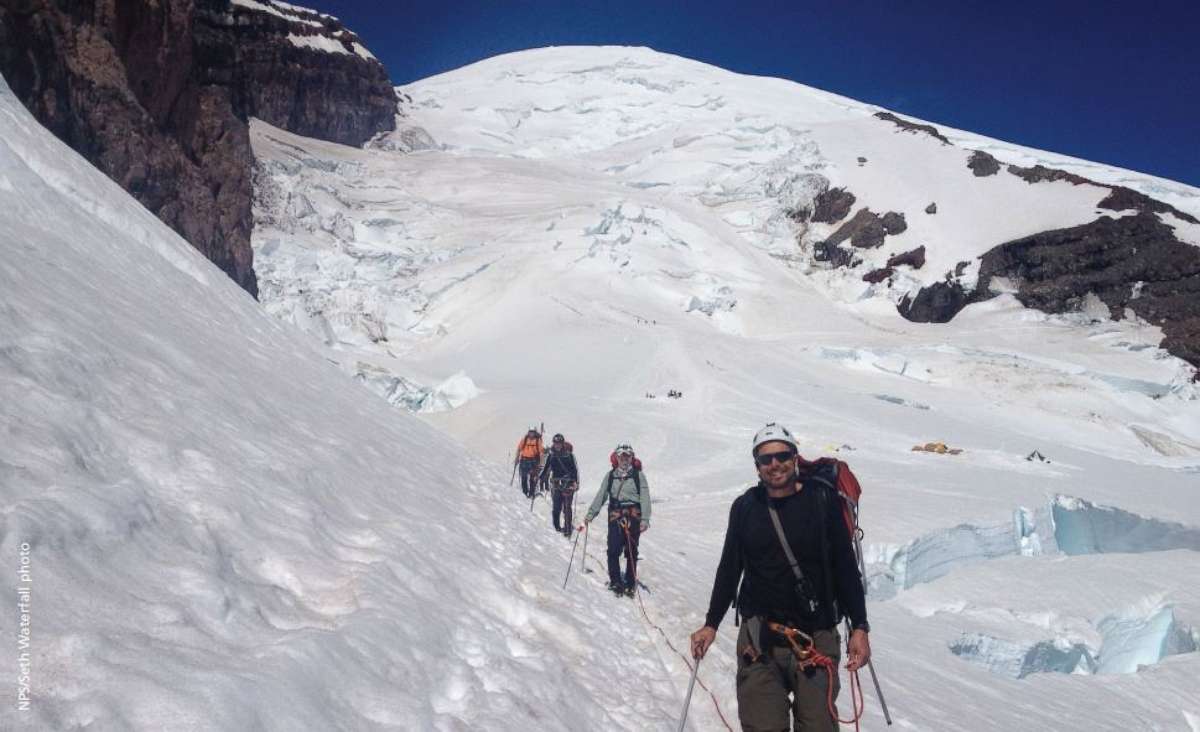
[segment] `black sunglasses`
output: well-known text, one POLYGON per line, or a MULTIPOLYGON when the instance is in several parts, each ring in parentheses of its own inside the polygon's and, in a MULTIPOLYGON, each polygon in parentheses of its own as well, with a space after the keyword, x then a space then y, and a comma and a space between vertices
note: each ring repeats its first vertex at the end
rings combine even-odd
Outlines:
POLYGON ((791 451, 783 451, 774 453, 760 454, 755 458, 758 465, 765 467, 770 465, 774 462, 784 463, 790 461, 795 457, 795 453, 791 451))

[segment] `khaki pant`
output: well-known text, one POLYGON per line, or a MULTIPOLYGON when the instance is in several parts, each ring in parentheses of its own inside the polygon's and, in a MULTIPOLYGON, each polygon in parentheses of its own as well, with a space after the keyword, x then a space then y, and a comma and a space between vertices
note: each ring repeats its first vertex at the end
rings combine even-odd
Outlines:
MULTIPOLYGON (((823 667, 797 674, 796 658, 785 641, 772 647, 758 661, 750 662, 740 651, 748 645, 758 646, 758 639, 750 640, 747 623, 742 623, 737 643, 738 656, 737 691, 739 721, 746 732, 787 732, 789 728, 789 710, 796 732, 825 732, 838 730, 838 723, 830 716, 827 699, 829 676, 823 667)), ((813 632, 816 649, 834 660, 833 695, 835 703, 840 686, 836 670, 840 660, 841 640, 836 628, 813 632)))

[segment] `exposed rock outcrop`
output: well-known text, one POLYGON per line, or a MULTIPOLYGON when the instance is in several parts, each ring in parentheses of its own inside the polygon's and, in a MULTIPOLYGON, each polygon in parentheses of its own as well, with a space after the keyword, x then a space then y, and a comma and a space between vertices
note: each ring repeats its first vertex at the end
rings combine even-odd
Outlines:
POLYGON ((982 256, 976 288, 969 293, 953 278, 924 288, 916 296, 902 301, 899 307, 902 316, 918 322, 946 322, 967 304, 991 298, 990 285, 994 278, 1002 277, 1017 285, 1016 298, 1026 306, 1054 314, 1079 310, 1091 294, 1105 304, 1114 320, 1124 316, 1126 309, 1164 330, 1163 349, 1200 368, 1200 248, 1177 240, 1173 229, 1148 212, 1114 219, 1106 216, 1085 225, 1043 232, 999 245, 982 256))
POLYGON ((882 217, 866 208, 858 210, 855 216, 844 224, 826 240, 826 244, 837 245, 848 239, 853 247, 860 248, 876 248, 883 244, 885 236, 902 232, 907 228, 903 215, 895 212, 888 212, 882 217))
POLYGON ((897 235, 907 230, 907 225, 904 214, 895 212, 886 212, 881 219, 881 223, 887 235, 897 235))
POLYGON ((252 158, 246 121, 251 114, 297 133, 357 145, 377 132, 394 127, 395 96, 383 68, 336 19, 270 0, 95 0, 64 3, 51 0, 7 0, 0 8, 0 69, 12 89, 44 126, 107 174, 252 294, 258 294, 250 247, 252 158))
POLYGON ((1160 201, 1153 199, 1146 195, 1128 188, 1119 186, 1111 187, 1111 193, 1097 205, 1098 208, 1116 211, 1135 210, 1153 213, 1169 213, 1182 220, 1192 223, 1200 223, 1195 217, 1160 201))
POLYGON ((894 269, 890 267, 886 267, 870 271, 870 272, 862 276, 862 280, 869 283, 875 284, 886 280, 894 274, 894 269))
POLYGON ((821 192, 814 200, 814 207, 811 220, 817 223, 835 223, 845 218, 849 213, 856 200, 855 196, 844 188, 832 188, 821 192))
POLYGON ((927 134, 947 145, 951 144, 949 140, 945 137, 933 125, 923 125, 915 123, 897 116, 889 112, 877 112, 874 116, 879 119, 891 122, 905 131, 917 133, 922 133, 927 134))
POLYGON ((1001 245, 983 255, 978 286, 985 289, 993 277, 1006 277, 1019 282, 1018 299, 1027 306, 1054 313, 1076 310, 1090 292, 1108 306, 1112 318, 1122 318, 1127 307, 1149 323, 1161 326, 1165 335, 1162 348, 1200 368, 1200 248, 1177 240, 1173 229, 1148 212, 1115 219, 1106 216, 1086 225, 1045 232, 1001 245))
POLYGON ((1093 182, 1081 176, 1058 169, 1050 168, 1039 164, 1031 167, 1024 167, 1013 165, 1007 167, 1008 172, 1030 183, 1066 181, 1075 185, 1093 183, 1093 182))
POLYGON ((1040 165, 1029 167, 1010 166, 1007 171, 1030 183, 1066 181, 1074 185, 1088 184, 1101 188, 1107 188, 1111 191, 1096 207, 1103 209, 1117 211, 1133 210, 1156 213, 1169 213, 1184 221, 1192 223, 1200 223, 1196 218, 1165 203, 1151 198, 1144 194, 1125 187, 1099 183, 1073 173, 1040 165))
POLYGON ((888 259, 886 266, 890 268, 901 266, 909 266, 915 269, 919 269, 923 267, 926 261, 926 253, 925 246, 923 245, 913 250, 895 255, 888 259))
POLYGON ((982 151, 977 150, 972 152, 967 164, 967 167, 971 169, 976 177, 985 177, 997 174, 1000 170, 1000 164, 998 160, 991 155, 982 151))
POLYGON ((931 202, 924 210, 926 214, 936 214, 938 210, 936 202, 931 202))
MULTIPOLYGON (((245 114, 301 135, 359 147, 379 132, 394 129, 398 100, 384 67, 340 21, 330 16, 291 5, 263 0, 234 0, 229 15, 220 10, 205 12, 210 27, 228 27, 231 18, 237 43, 229 70, 246 101, 245 114)), ((209 1, 197 5, 225 5, 209 1)))
POLYGON ((826 262, 836 268, 849 267, 855 267, 860 263, 850 251, 843 249, 836 244, 825 241, 814 244, 814 252, 813 256, 816 261, 826 262))
POLYGON ((899 304, 898 309, 901 315, 910 321, 940 323, 948 322, 964 307, 975 300, 958 281, 942 281, 921 289, 915 297, 905 296, 899 304))

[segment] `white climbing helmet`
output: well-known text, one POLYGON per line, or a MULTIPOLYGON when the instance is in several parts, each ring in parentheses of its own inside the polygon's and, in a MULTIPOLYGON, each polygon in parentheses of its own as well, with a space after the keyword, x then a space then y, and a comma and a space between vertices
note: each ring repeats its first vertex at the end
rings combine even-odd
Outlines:
POLYGON ((794 451, 799 452, 798 444, 791 432, 785 426, 772 422, 767 424, 755 434, 752 449, 752 455, 756 455, 758 448, 765 443, 775 441, 781 441, 790 445, 794 451))

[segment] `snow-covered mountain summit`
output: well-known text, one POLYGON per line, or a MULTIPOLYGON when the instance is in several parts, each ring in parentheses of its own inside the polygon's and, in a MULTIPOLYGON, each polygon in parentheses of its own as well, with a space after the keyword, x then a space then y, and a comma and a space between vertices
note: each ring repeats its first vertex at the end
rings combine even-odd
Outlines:
MULTIPOLYGON (((896 312, 938 311, 926 301, 947 300, 957 313, 986 267, 988 292, 1009 291, 1025 302, 1025 289, 984 256, 1006 242, 1110 219, 1137 221, 1137 211, 1097 209, 1117 188, 1137 200, 1151 193, 1168 209, 1159 225, 1181 239, 1173 244, 1200 259, 1200 227, 1183 219, 1200 212, 1200 191, 1179 184, 1033 151, 950 130, 923 129, 864 104, 781 80, 743 76, 645 48, 547 48, 502 56, 399 89, 404 115, 397 130, 360 151, 308 142, 257 126, 256 259, 267 307, 334 343, 384 356, 421 359, 425 344, 509 335, 519 324, 493 322, 512 313, 490 300, 536 297, 565 310, 620 308, 627 288, 653 295, 635 317, 649 321, 699 320, 720 331, 755 336, 800 330, 805 321, 832 323, 826 309, 938 340, 945 332, 911 327, 896 312), (1096 182, 1060 179, 1031 183, 1028 171, 1051 168, 1096 182), (978 175, 980 157, 1016 165, 1018 173, 978 175)), ((1095 292, 1037 280, 1042 298, 1092 317, 1128 315, 1127 327, 1147 334, 1155 330, 1108 296, 1118 289, 1133 305, 1149 302, 1157 283, 1096 283, 1095 292)), ((398 400, 419 406, 428 394, 377 362, 354 369, 398 400)), ((1165 382, 1183 384, 1191 370, 1167 359, 1165 382)), ((422 373, 411 364, 402 376, 440 382, 455 370, 422 373)), ((1155 312, 1187 308, 1176 296, 1155 312)), ((1127 244, 1114 235, 1104 245, 1127 244)))

